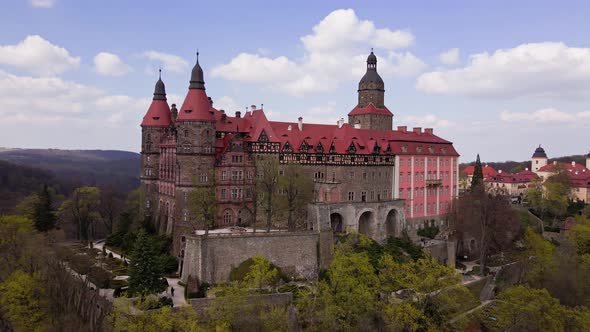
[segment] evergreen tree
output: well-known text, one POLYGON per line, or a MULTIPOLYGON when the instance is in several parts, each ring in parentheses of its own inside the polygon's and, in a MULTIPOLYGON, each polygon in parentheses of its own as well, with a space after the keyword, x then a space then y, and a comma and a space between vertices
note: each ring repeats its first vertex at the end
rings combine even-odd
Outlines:
POLYGON ((163 280, 164 274, 162 267, 160 263, 158 249, 149 235, 141 228, 137 234, 133 252, 130 258, 129 273, 129 289, 132 294, 138 294, 144 297, 145 295, 162 292, 167 288, 163 280))
POLYGON ((55 227, 56 217, 54 211, 52 207, 52 199, 48 189, 47 185, 44 185, 42 189, 38 194, 38 199, 35 204, 33 213, 32 218, 36 229, 41 232, 45 232, 55 227))
POLYGON ((474 171, 471 184, 471 189, 474 189, 479 188, 483 186, 483 174, 482 167, 479 154, 477 154, 477 157, 474 171))

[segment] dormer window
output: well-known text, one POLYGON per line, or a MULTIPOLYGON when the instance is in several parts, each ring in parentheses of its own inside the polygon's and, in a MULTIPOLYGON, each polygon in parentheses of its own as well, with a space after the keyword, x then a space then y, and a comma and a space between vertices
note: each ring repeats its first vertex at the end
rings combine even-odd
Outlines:
POLYGON ((189 109, 185 109, 184 112, 187 113, 187 114, 192 112, 193 111, 189 109))
POLYGON ((379 154, 380 152, 380 148, 376 143, 373 150, 373 154, 379 154))
POLYGON ((334 143, 332 141, 329 151, 329 153, 336 153, 336 151, 334 143))
POLYGON ((260 134, 258 141, 261 142, 268 142, 268 137, 265 131, 263 129, 262 132, 260 134))
POLYGON ((348 149, 348 153, 356 153, 356 148, 354 144, 354 142, 353 142, 349 145, 348 149))
MULTIPOLYGON (((405 145, 401 147, 402 152, 404 152, 404 153, 408 151, 408 149, 406 145, 405 145)), ((388 149, 389 151, 389 146, 388 149)))
POLYGON ((283 147, 283 151, 288 153, 292 153, 293 151, 292 146, 287 142, 286 142, 283 147))
POLYGON ((301 144, 300 149, 299 147, 300 152, 307 152, 308 150, 308 146, 306 142, 304 140, 301 144))
POLYGON ((160 117, 153 117, 153 120, 157 120, 156 121, 160 119, 160 117))
POLYGON ((319 153, 323 153, 324 151, 324 149, 320 141, 316 147, 316 151, 319 153))

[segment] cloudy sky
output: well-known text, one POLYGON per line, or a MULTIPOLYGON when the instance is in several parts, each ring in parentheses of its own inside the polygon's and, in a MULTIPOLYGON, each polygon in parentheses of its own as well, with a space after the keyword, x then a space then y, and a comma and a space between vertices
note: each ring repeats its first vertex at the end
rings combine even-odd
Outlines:
POLYGON ((256 1, 153 1, 3 0, 0 19, 0 147, 140 150, 139 123, 149 104, 158 68, 162 68, 170 103, 182 104, 197 49, 205 72, 206 87, 217 108, 232 112, 253 104, 263 104, 271 119, 294 121, 302 115, 305 122, 335 123, 355 106, 357 84, 365 69, 365 59, 372 46, 378 57, 378 69, 386 84, 386 104, 394 114, 394 125, 434 127, 435 134, 454 142, 464 161, 473 160, 478 151, 486 161, 527 160, 537 145, 542 143, 550 156, 587 153, 590 148, 590 25, 587 15, 590 9, 586 1, 356 1, 256 1))

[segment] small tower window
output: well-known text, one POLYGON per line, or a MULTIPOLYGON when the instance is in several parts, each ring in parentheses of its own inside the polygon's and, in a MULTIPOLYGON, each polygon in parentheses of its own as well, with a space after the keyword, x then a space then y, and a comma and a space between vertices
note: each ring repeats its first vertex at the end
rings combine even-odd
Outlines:
POLYGON ((188 130, 184 130, 184 137, 188 137, 189 135, 189 131, 188 130))

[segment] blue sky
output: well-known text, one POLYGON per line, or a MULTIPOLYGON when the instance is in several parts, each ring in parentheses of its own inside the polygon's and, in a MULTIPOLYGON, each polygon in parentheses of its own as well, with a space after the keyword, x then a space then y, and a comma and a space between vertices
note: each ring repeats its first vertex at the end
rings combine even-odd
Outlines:
POLYGON ((590 148, 590 45, 587 35, 590 23, 584 15, 589 12, 588 3, 561 1, 317 1, 276 2, 266 1, 207 2, 187 1, 130 1, 4 0, 0 12, 0 111, 0 146, 19 147, 139 150, 139 124, 150 100, 158 69, 162 68, 170 103, 182 104, 197 48, 204 68, 207 91, 217 106, 231 112, 262 102, 271 119, 294 121, 301 115, 308 122, 334 122, 355 107, 357 83, 363 73, 366 55, 373 46, 379 59, 378 69, 386 84, 386 104, 394 114, 394 125, 433 127, 436 134, 454 142, 464 161, 471 161, 479 151, 483 160, 527 160, 538 143, 543 145, 550 156, 587 153, 590 148))

